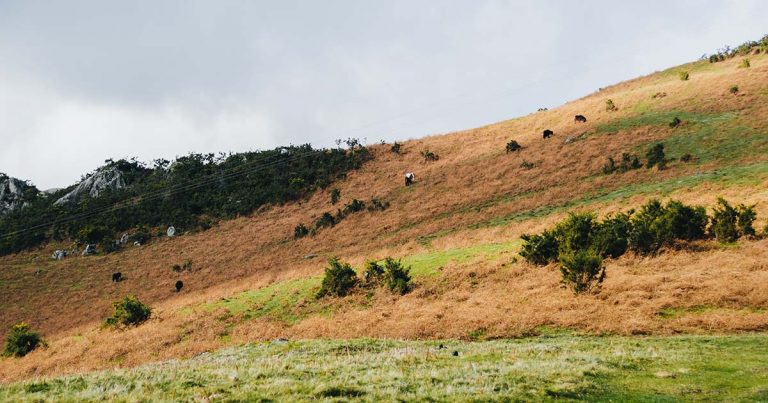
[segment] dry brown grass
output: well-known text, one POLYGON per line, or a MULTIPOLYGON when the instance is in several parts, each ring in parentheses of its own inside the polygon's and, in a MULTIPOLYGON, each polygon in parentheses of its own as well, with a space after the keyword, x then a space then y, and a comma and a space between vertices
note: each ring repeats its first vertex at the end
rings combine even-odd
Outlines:
MULTIPOLYGON (((721 160, 702 165, 675 163, 666 171, 640 169, 623 175, 595 176, 607 157, 674 134, 669 127, 637 128, 564 145, 565 137, 593 131, 602 124, 637 115, 634 106, 648 105, 654 110, 682 110, 692 112, 739 111, 739 123, 764 132, 768 127, 768 56, 753 57, 751 69, 736 69, 737 60, 691 68, 691 80, 682 83, 674 74, 662 73, 625 82, 552 110, 476 129, 404 142, 404 155, 391 154, 386 146, 374 146, 375 160, 339 184, 343 201, 381 197, 393 204, 388 211, 352 215, 335 227, 294 242, 291 237, 295 224, 310 223, 324 211, 335 211, 324 191, 301 203, 266 208, 250 216, 228 221, 206 232, 162 240, 112 255, 51 261, 49 255, 58 244, 0 259, 0 332, 22 319, 43 332, 51 346, 21 359, 0 360, 0 380, 6 381, 38 374, 58 374, 188 356, 230 343, 282 336, 297 338, 366 336, 408 338, 466 337, 470 330, 483 329, 490 338, 528 334, 543 326, 561 326, 589 331, 629 334, 693 332, 727 332, 768 329, 768 242, 744 242, 729 249, 706 244, 703 252, 673 251, 653 259, 623 258, 608 264, 609 277, 599 296, 575 296, 559 287, 557 271, 506 262, 483 262, 447 267, 440 276, 420 279, 417 290, 401 299, 377 294, 371 307, 363 307, 354 297, 338 303, 332 316, 312 316, 293 326, 263 319, 240 322, 218 312, 182 314, 178 310, 283 280, 321 274, 325 256, 336 255, 359 265, 368 257, 404 256, 430 249, 440 250, 515 239, 522 233, 544 229, 566 214, 558 209, 544 217, 497 226, 478 225, 490 220, 543 207, 560 205, 586 195, 632 185, 683 178, 721 166, 721 160), (100 330, 97 325, 109 314, 111 301, 132 293, 155 308, 151 322, 124 332, 100 330), (661 318, 660 309, 707 308, 670 318, 661 318), (440 154, 440 161, 425 163, 418 152, 426 147, 440 154), (409 170, 417 173, 417 186, 403 188, 401 175, 409 170), (513 138, 525 147, 520 153, 505 154, 504 145, 513 138), (174 273, 170 268, 191 258, 192 272, 174 273), (610 96, 620 108, 618 112, 605 112, 604 100, 610 96), (120 270, 127 279, 118 285, 110 282, 110 273, 120 270), (173 283, 180 278, 186 283, 182 294, 173 293, 173 283), (587 115, 588 124, 573 124, 575 114, 587 115), (555 138, 541 140, 542 129, 555 130, 555 138), (727 94, 729 85, 739 85, 741 96, 727 94), (519 167, 524 159, 537 165, 529 171, 519 167), (664 99, 650 99, 657 91, 669 94, 664 99), (321 255, 316 260, 303 259, 308 252, 321 255), (426 245, 417 240, 439 234, 426 245)), ((757 203, 761 226, 768 215, 768 182, 758 186, 707 182, 674 191, 673 197, 711 206, 719 194, 750 203, 757 203)), ((589 209, 605 213, 639 205, 652 195, 640 194, 592 204, 589 209)), ((766 155, 753 155, 730 162, 735 165, 767 161, 766 155)))

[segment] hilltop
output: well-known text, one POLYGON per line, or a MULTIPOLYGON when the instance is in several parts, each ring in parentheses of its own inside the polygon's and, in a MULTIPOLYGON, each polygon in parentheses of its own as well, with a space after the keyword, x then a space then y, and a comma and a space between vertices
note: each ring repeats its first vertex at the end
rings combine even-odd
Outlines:
POLYGON ((756 207, 756 228, 763 229, 768 219, 768 57, 762 52, 688 64, 611 86, 561 106, 479 128, 401 142, 398 154, 389 143, 366 147, 371 157, 326 185, 293 197, 173 238, 156 236, 148 243, 107 254, 51 260, 53 250, 69 248, 72 240, 50 240, 0 258, 0 329, 25 320, 42 333, 50 345, 23 358, 0 360, 0 379, 5 381, 187 357, 233 344, 277 338, 380 338, 477 340, 536 335, 551 327, 591 334, 658 335, 763 331, 768 329, 768 239, 744 239, 726 245, 710 239, 654 256, 627 255, 606 261, 606 280, 598 294, 576 295, 560 286, 560 274, 554 266, 536 267, 519 258, 522 234, 542 232, 575 211, 592 211, 602 216, 638 208, 651 198, 673 199, 712 208, 719 197, 756 207), (402 297, 380 289, 359 291, 340 299, 315 299, 328 258, 337 256, 360 270, 366 260, 393 256, 411 268, 415 289, 402 297), (110 314, 112 301, 133 294, 153 308, 152 319, 143 325, 123 331, 101 329, 102 321, 110 314), (622 173, 603 173, 609 158, 619 161, 623 152, 643 156, 656 143, 662 143, 668 160, 666 170, 639 168, 622 173), (358 211, 326 227, 313 225, 327 213, 333 216, 354 201, 387 203, 389 208, 358 211), (402 175, 414 171, 416 183, 405 188, 402 175), (317 231, 296 239, 299 224, 317 231), (504 147, 513 139, 523 148, 509 153, 504 147), (110 274, 119 270, 126 280, 111 283, 110 274), (172 285, 181 278, 184 290, 176 294, 172 285), (574 115, 585 115, 587 122, 574 122, 574 115), (542 139, 543 130, 552 130, 553 137, 542 139), (338 190, 339 201, 332 203, 333 188, 338 190))

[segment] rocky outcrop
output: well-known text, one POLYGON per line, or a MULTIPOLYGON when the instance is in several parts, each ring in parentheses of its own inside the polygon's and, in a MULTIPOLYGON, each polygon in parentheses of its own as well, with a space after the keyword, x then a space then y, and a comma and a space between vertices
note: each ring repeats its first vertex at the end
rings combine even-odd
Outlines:
POLYGON ((10 177, 4 174, 0 173, 0 215, 19 209, 27 205, 38 192, 33 186, 24 181, 10 177))
POLYGON ((56 201, 54 205, 59 206, 77 203, 87 195, 91 197, 97 197, 106 190, 110 190, 115 191, 126 187, 126 183, 122 172, 115 167, 106 167, 100 169, 82 181, 71 191, 56 201))

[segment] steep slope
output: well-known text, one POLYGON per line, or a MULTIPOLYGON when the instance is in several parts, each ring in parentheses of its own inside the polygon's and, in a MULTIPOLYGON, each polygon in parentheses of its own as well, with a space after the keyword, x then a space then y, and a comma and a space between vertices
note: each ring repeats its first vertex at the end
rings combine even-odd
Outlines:
POLYGON ((264 208, 247 217, 226 221, 208 231, 156 242, 109 255, 50 261, 50 253, 61 245, 52 244, 35 251, 0 258, 0 329, 24 319, 43 332, 51 346, 19 360, 4 360, 0 364, 3 379, 126 365, 193 354, 237 342, 276 337, 328 337, 477 338, 535 334, 543 325, 622 334, 768 330, 768 240, 744 241, 726 247, 710 241, 688 250, 666 252, 655 258, 628 256, 608 262, 608 276, 600 294, 577 296, 561 288, 556 270, 531 266, 515 258, 521 233, 543 230, 572 210, 590 210, 604 214, 637 207, 651 197, 671 198, 712 206, 718 196, 757 206, 759 228, 766 224, 768 204, 768 55, 751 56, 751 68, 738 68, 741 57, 717 63, 697 62, 612 86, 558 108, 471 130, 404 142, 402 154, 391 153, 389 145, 373 146, 374 159, 339 184, 342 205, 352 200, 386 199, 390 209, 352 214, 333 227, 320 229, 314 236, 293 240, 296 224, 311 224, 325 212, 337 211, 326 190, 302 202, 264 208), (400 257, 413 267, 417 289, 399 298, 383 291, 357 293, 340 301, 314 299, 326 258, 336 255, 359 267, 367 258, 400 257), (151 322, 123 332, 100 330, 99 323, 108 315, 112 301, 132 293, 155 308, 151 322), (672 161, 665 171, 642 169, 608 176, 600 172, 607 159, 629 151, 643 156, 649 146, 662 140, 672 161), (504 147, 511 138, 521 143, 523 150, 507 154, 504 147), (416 172, 416 185, 403 187, 403 173, 416 172), (425 161, 419 152, 428 150, 438 153, 439 161, 425 161), (192 270, 174 273, 172 267, 190 260, 192 270), (127 280, 111 284, 110 273, 120 270, 127 280), (184 292, 173 293, 173 282, 184 280, 184 292), (687 82, 677 78, 681 69, 691 73, 687 82), (606 111, 606 99, 611 99, 619 110, 606 111), (544 129, 555 131, 551 139, 540 138, 544 129), (586 115, 587 123, 573 122, 576 114, 586 115), (676 116, 683 122, 676 128, 668 125, 676 116), (687 153, 693 157, 688 163, 678 159, 687 153))

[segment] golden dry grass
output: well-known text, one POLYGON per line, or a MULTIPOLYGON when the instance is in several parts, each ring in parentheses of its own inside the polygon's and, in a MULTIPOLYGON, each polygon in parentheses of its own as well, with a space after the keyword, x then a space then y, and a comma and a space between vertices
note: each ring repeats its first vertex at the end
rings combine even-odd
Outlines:
POLYGON ((554 109, 479 128, 404 142, 404 156, 390 153, 387 146, 373 146, 375 160, 339 184, 343 201, 379 197, 392 202, 388 211, 356 214, 314 236, 295 241, 291 237, 296 223, 312 223, 323 211, 335 211, 326 192, 319 192, 302 203, 264 208, 250 216, 227 221, 206 232, 159 240, 112 255, 51 261, 49 255, 58 244, 0 259, 0 333, 22 319, 43 332, 51 347, 22 358, 0 360, 0 380, 7 381, 40 374, 60 374, 188 356, 232 343, 280 336, 296 338, 368 336, 402 338, 468 337, 469 331, 480 330, 489 338, 533 333, 542 326, 568 327, 596 333, 655 334, 768 330, 768 241, 745 241, 732 248, 703 243, 700 251, 672 251, 651 259, 627 257, 608 263, 608 279, 599 295, 575 296, 559 287, 558 272, 512 262, 511 253, 500 260, 447 265, 439 276, 420 278, 415 292, 399 299, 380 292, 369 301, 362 294, 331 304, 333 314, 312 315, 293 325, 267 318, 243 320, 219 311, 211 313, 187 308, 288 279, 322 274, 325 258, 334 254, 359 266, 367 258, 408 255, 518 239, 521 233, 544 229, 575 208, 606 213, 637 206, 652 196, 670 197, 712 206, 719 195, 757 205, 760 227, 768 216, 768 177, 764 171, 740 173, 734 180, 696 179, 699 174, 729 167, 746 167, 768 163, 766 142, 734 155, 724 155, 696 164, 673 163, 666 171, 644 169, 610 177, 597 174, 606 158, 680 133, 664 125, 621 128, 608 135, 601 128, 648 112, 677 111, 695 114, 733 114, 731 124, 754 134, 768 131, 768 56, 756 56, 750 69, 737 69, 738 58, 714 65, 699 63, 684 67, 692 73, 690 81, 681 82, 672 70, 622 83, 554 109), (124 332, 99 330, 99 323, 109 314, 111 302, 132 293, 155 308, 151 322, 124 332), (504 144, 514 138, 525 147, 520 153, 505 155, 504 144), (440 161, 424 163, 418 151, 427 148, 440 154, 440 161), (417 186, 402 187, 403 172, 416 171, 417 186), (170 268, 191 258, 193 271, 174 274, 170 268), (127 279, 118 285, 110 282, 110 273, 120 270, 127 279), (604 101, 611 97, 619 107, 618 112, 605 112, 604 101), (565 137, 589 133, 585 140, 564 145, 565 137), (182 294, 173 293, 173 283, 180 278, 186 283, 182 294), (541 140, 542 129, 555 130, 555 138, 541 140), (587 115, 587 124, 573 123, 575 113, 587 115), (624 189, 637 189, 605 198, 600 195, 624 189), (727 93, 730 85, 739 85, 740 96, 727 93), (529 170, 519 167, 523 159, 537 165, 529 170), (651 99, 656 92, 667 92, 665 99, 651 99), (655 193, 654 183, 661 183, 662 194, 655 193), (318 253, 317 259, 304 259, 308 253, 318 253), (670 309, 681 314, 662 315, 670 309))

